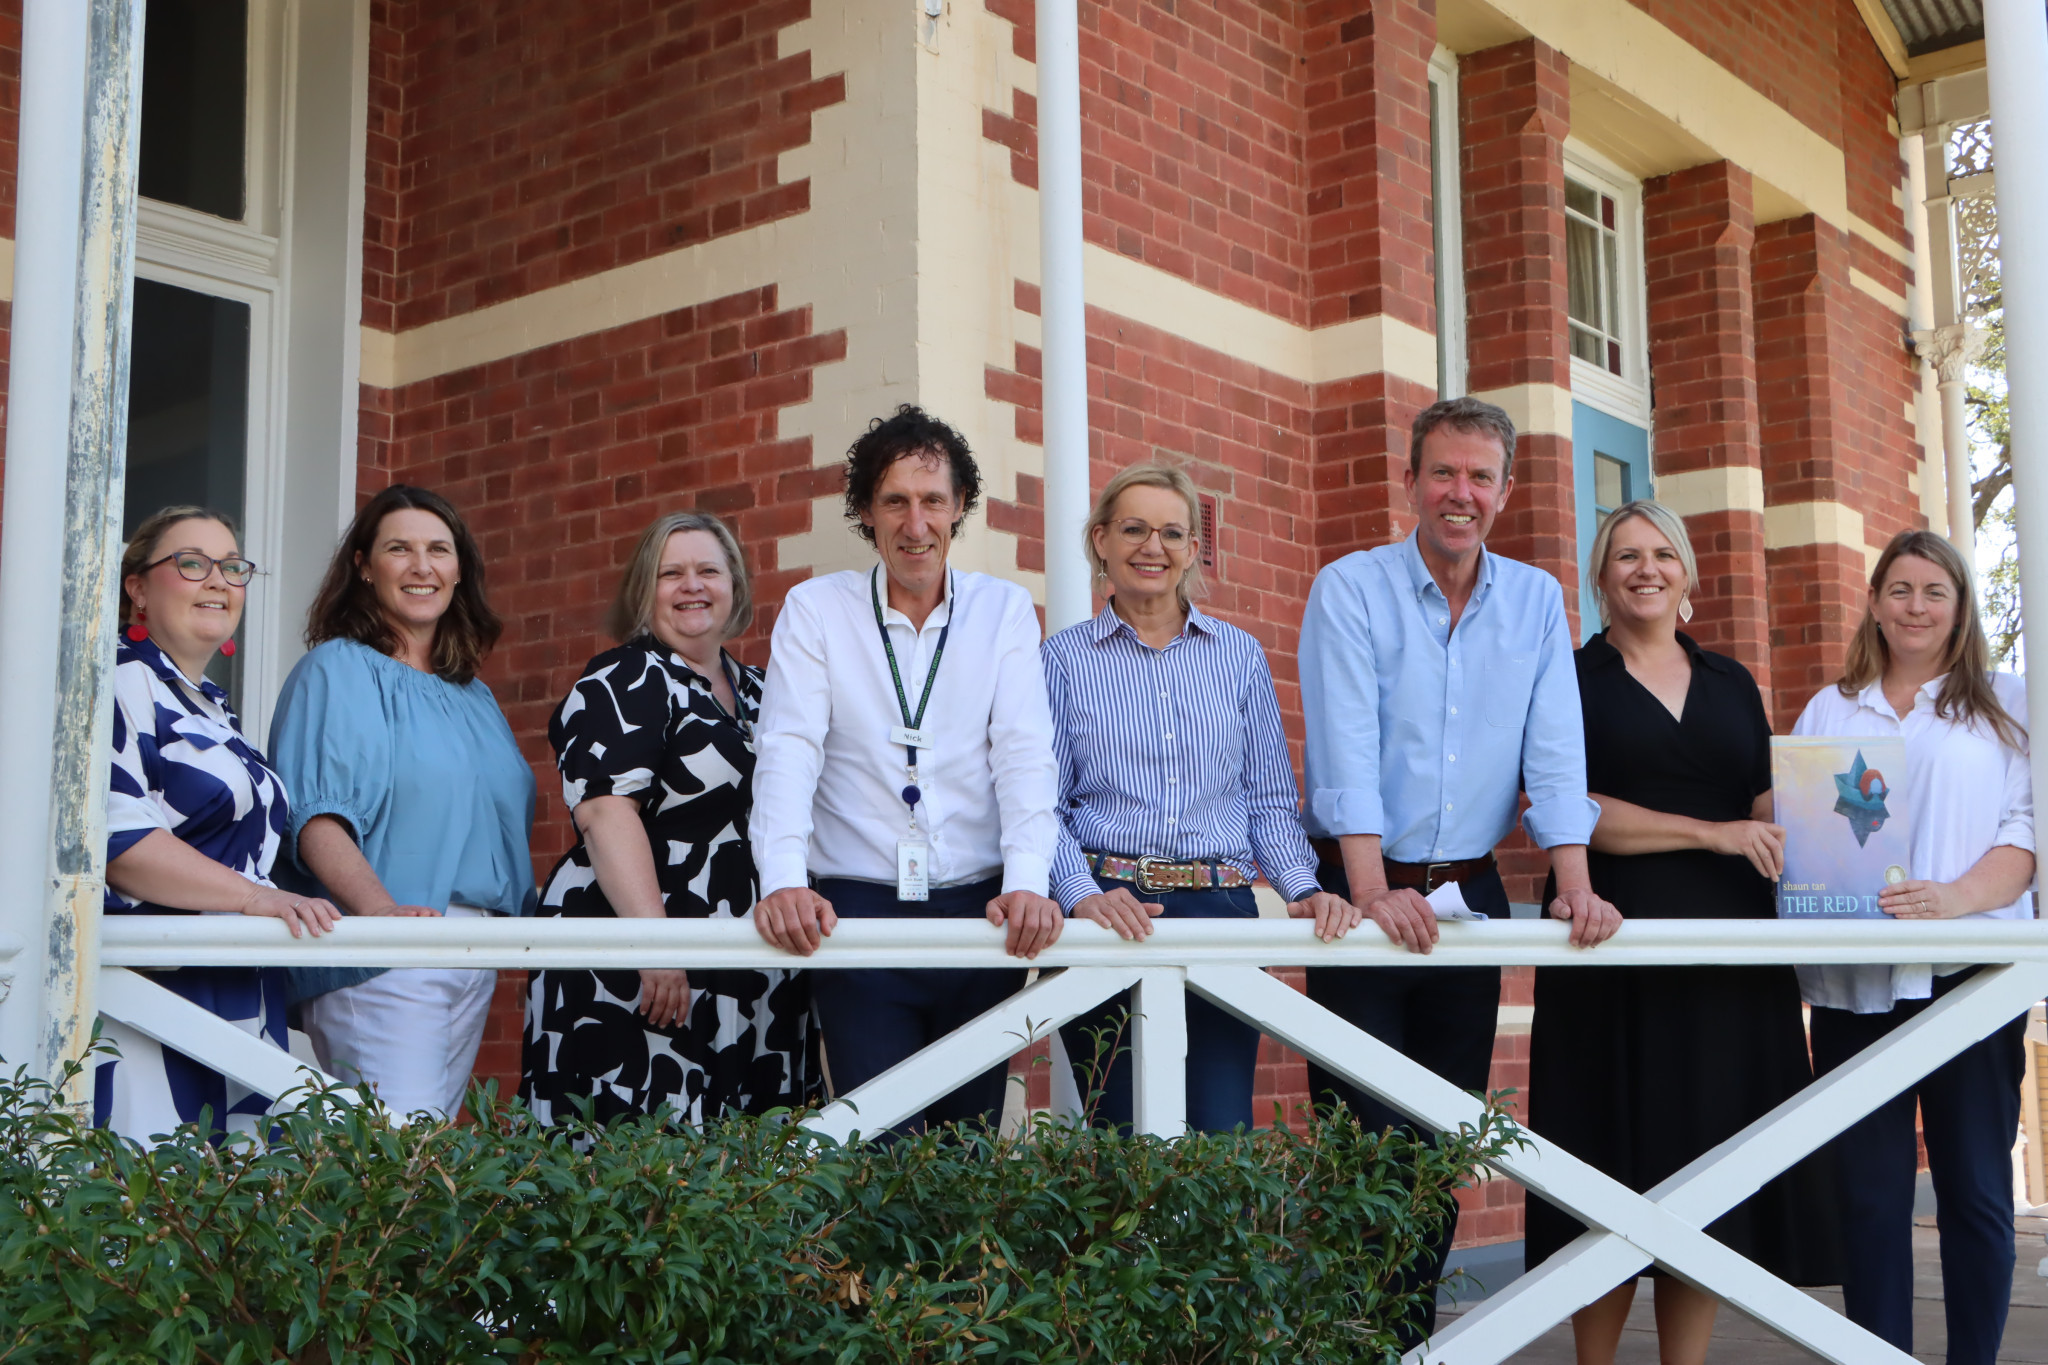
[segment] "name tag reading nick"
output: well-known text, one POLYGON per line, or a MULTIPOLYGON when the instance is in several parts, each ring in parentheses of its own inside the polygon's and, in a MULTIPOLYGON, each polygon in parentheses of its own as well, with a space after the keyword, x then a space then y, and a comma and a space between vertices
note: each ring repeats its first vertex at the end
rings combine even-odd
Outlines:
POLYGON ((900 725, 891 728, 889 732, 890 744, 923 750, 933 748, 929 733, 919 729, 900 725))
POLYGON ((898 899, 902 901, 927 901, 929 897, 929 869, 930 859, 928 843, 921 839, 902 839, 897 844, 898 880, 898 899))

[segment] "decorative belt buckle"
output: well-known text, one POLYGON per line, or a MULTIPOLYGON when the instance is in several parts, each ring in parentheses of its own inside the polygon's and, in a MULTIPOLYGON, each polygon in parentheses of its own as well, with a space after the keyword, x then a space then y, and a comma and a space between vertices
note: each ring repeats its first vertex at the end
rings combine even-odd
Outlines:
POLYGON ((1152 869, 1158 865, 1169 864, 1171 860, 1148 855, 1137 858, 1137 883, 1140 890, 1148 894, 1156 894, 1174 889, 1170 886, 1154 884, 1152 880, 1152 869))

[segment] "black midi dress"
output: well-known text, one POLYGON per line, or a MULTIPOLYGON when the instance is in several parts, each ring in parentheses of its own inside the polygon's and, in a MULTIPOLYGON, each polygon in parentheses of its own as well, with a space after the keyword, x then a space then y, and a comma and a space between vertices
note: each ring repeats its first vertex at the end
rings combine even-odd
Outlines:
MULTIPOLYGON (((1528 1117, 1532 1129, 1635 1190, 1646 1191, 1793 1095, 1812 1080, 1795 969, 1776 966, 1544 967, 1535 974, 1528 1117)), ((1693 662, 1690 687, 1679 719, 1631 675, 1603 631, 1575 653, 1585 730, 1588 790, 1650 809, 1715 822, 1749 819, 1755 797, 1771 786, 1768 719, 1756 682, 1741 663, 1677 636, 1693 662)), ((1592 887, 1630 919, 1774 919, 1774 888, 1746 859, 1697 849, 1637 855, 1588 854, 1592 887)), ((1809 1158, 1708 1227, 1713 1236, 1782 1278, 1801 1285, 1838 1283, 1839 1244, 1826 1170, 1809 1158)), ((1531 1268, 1582 1233, 1584 1226, 1537 1196, 1527 1207, 1526 1259, 1531 1268)))
MULTIPOLYGON (((530 975, 520 1092, 543 1122, 572 1119, 583 1101, 601 1123, 667 1108, 678 1121, 695 1124, 729 1111, 757 1113, 812 1103, 822 1090, 817 1039, 811 1026, 808 981, 799 971, 690 970, 691 1003, 681 1025, 654 1027, 638 1012, 640 972, 550 968, 530 975)), ((718 704, 709 682, 649 635, 593 658, 550 722, 550 731, 569 809, 597 795, 622 795, 637 802, 654 857, 659 888, 669 918, 736 918, 755 903, 756 876, 747 835, 755 758, 751 732, 761 699, 761 671, 722 656, 738 709, 730 715, 718 704)), ((581 838, 549 875, 537 914, 573 918, 614 916, 581 838)))

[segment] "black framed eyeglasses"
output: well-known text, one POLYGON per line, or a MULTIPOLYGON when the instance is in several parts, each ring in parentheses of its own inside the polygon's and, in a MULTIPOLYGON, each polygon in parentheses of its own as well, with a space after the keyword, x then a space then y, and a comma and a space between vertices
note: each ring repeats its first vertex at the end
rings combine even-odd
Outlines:
POLYGON ((259 571, 253 561, 238 555, 215 559, 195 550, 179 550, 143 566, 140 572, 146 573, 165 563, 174 564, 180 576, 188 581, 199 583, 206 581, 216 566, 220 569, 223 579, 231 586, 242 587, 247 585, 259 571))

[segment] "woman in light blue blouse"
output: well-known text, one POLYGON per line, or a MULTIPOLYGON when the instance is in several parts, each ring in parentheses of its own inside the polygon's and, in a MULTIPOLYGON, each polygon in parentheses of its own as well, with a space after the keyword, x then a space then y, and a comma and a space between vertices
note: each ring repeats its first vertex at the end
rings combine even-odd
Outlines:
MULTIPOLYGON (((311 647, 284 684, 272 726, 271 751, 293 797, 291 825, 297 866, 349 915, 521 915, 531 913, 535 892, 528 844, 536 783, 490 690, 474 675, 502 628, 486 602, 481 557, 466 525, 448 501, 427 490, 394 484, 365 505, 340 543, 309 615, 306 642, 311 647)), ((330 1073, 370 1087, 398 1113, 455 1114, 472 1070, 496 976, 476 970, 308 968, 291 973, 298 1020, 330 1073)))
MULTIPOLYGON (((1196 609, 1191 600, 1199 588, 1199 495, 1184 471, 1142 463, 1121 472, 1103 489, 1087 527, 1086 542, 1111 599, 1098 617, 1054 634, 1042 647, 1060 782, 1060 832, 1051 877, 1052 892, 1070 916, 1095 920, 1133 941, 1150 935, 1152 917, 1251 918, 1259 914, 1251 885, 1259 870, 1286 896, 1290 916, 1314 919, 1319 936, 1335 939, 1360 921, 1355 907, 1318 887, 1315 856, 1298 821, 1298 795, 1269 667, 1257 639, 1196 609)), ((1223 1131, 1250 1125, 1259 1033, 1205 1000, 1187 1001, 1187 1118, 1196 1131, 1223 1131)), ((1119 998, 1067 1025, 1062 1032, 1069 1058, 1081 1065, 1083 1093, 1099 1092, 1093 1116, 1117 1127, 1132 1122, 1132 1089, 1119 998), (1098 1039, 1116 1049, 1096 1062, 1098 1039)))

